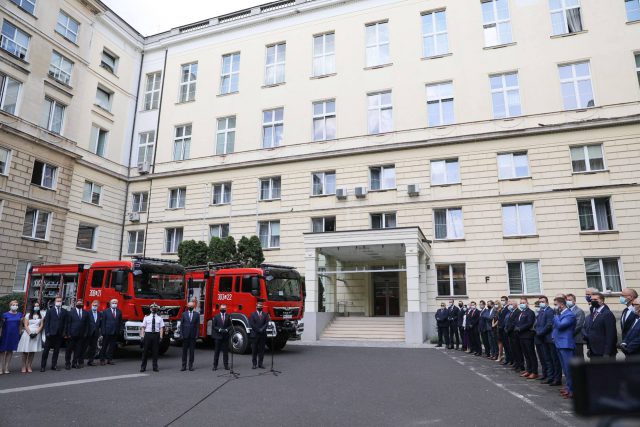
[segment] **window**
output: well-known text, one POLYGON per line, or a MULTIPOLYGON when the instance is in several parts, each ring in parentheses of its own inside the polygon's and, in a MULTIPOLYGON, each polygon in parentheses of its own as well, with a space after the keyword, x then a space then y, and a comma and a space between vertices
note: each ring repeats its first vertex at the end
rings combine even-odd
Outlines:
POLYGON ((101 61, 100 66, 108 71, 113 74, 115 74, 117 69, 118 57, 114 54, 110 52, 105 49, 103 49, 101 56, 101 61))
POLYGON ((81 223, 80 224, 78 230, 77 240, 76 247, 81 249, 94 250, 96 241, 97 233, 97 226, 81 223))
POLYGON ((454 109, 453 86, 452 82, 445 82, 441 83, 431 84, 426 85, 427 104, 428 116, 428 126, 439 126, 451 124, 454 122, 454 109))
POLYGON ((53 99, 46 97, 44 102, 43 119, 43 127, 52 132, 57 134, 61 134, 66 106, 63 104, 53 99))
POLYGON ((586 108, 595 106, 594 96, 591 83, 590 68, 590 63, 588 61, 578 63, 562 65, 558 65, 560 76, 560 80, 564 106, 564 110, 579 109, 586 108))
POLYGON ((97 205, 101 204, 100 203, 101 194, 102 190, 102 186, 90 181, 85 181, 84 185, 83 194, 83 201, 97 205))
POLYGON ((186 193, 186 187, 182 187, 169 190, 169 198, 168 209, 181 209, 185 207, 186 193))
POLYGON ((460 175, 458 158, 445 160, 431 161, 431 185, 443 185, 460 183, 460 175))
POLYGON ((605 165, 604 161, 603 148, 601 144, 595 145, 588 145, 571 147, 571 152, 572 168, 574 173, 600 171, 605 170, 605 165))
POLYGON ((47 240, 48 238, 51 217, 51 213, 34 208, 28 207, 26 211, 23 229, 23 236, 35 239, 47 240))
POLYGON ((210 239, 214 237, 223 238, 225 238, 229 236, 229 224, 227 223, 225 224, 214 224, 210 225, 209 230, 209 237, 210 239))
POLYGON ((532 203, 524 203, 522 204, 508 204, 502 206, 503 216, 503 232, 505 236, 514 236, 535 235, 536 231, 534 211, 532 203))
POLYGON ((179 102, 186 102, 195 100, 196 86, 197 75, 198 67, 198 63, 192 63, 188 64, 181 65, 181 79, 179 93, 179 102))
POLYGON ((438 296, 462 296, 466 295, 466 277, 465 264, 436 264, 437 277, 438 296))
POLYGON ((489 47, 494 46, 511 43, 512 41, 512 35, 509 10, 508 4, 508 0, 482 0, 483 27, 484 31, 485 46, 489 47))
POLYGON ((165 229, 165 249, 164 247, 166 253, 177 253, 179 245, 182 241, 183 237, 183 227, 177 228, 169 228, 165 229))
POLYGON ((220 155, 232 153, 234 152, 236 125, 236 116, 231 116, 229 117, 219 118, 217 121, 216 146, 216 154, 220 155))
POLYGON ((80 23, 72 18, 67 14, 64 11, 60 10, 57 21, 56 32, 60 34, 71 42, 76 43, 77 41, 79 30, 80 23))
POLYGON ((8 175, 10 167, 11 151, 7 149, 0 147, 0 175, 8 175))
POLYGON ((396 189, 396 180, 395 165, 387 165, 385 166, 370 167, 370 189, 375 191, 376 190, 396 189))
POLYGON ((147 212, 148 200, 148 192, 139 192, 135 193, 132 193, 132 212, 136 212, 141 213, 147 212))
POLYGON ((585 259, 585 264, 587 283, 587 287, 591 287, 602 291, 621 292, 623 286, 622 282, 620 260, 619 258, 598 258, 594 259, 585 259))
POLYGON ((260 180, 260 200, 271 200, 280 199, 281 195, 281 177, 272 177, 270 178, 265 178, 260 180))
POLYGON ((313 76, 321 76, 335 73, 335 33, 327 33, 325 34, 317 35, 313 37, 313 76))
POLYGON ((139 133, 138 152, 137 163, 139 167, 144 163, 148 163, 150 166, 153 162, 153 159, 155 143, 155 131, 151 131, 147 132, 139 133))
POLYGON ((636 72, 639 85, 640 85, 640 53, 637 53, 633 56, 635 56, 636 72))
POLYGON ((519 261, 517 262, 508 262, 507 265, 508 272, 509 292, 511 294, 519 295, 528 294, 541 294, 541 284, 539 268, 539 261, 519 261))
POLYGON ((312 218, 312 232, 331 232, 336 231, 336 220, 335 216, 329 216, 331 217, 326 217, 312 218))
POLYGON ((529 177, 528 157, 527 152, 517 152, 515 153, 508 153, 498 154, 497 158, 498 164, 498 175, 499 179, 513 179, 529 177))
POLYGON ((157 109, 159 105, 161 82, 161 71, 151 73, 146 75, 146 82, 144 96, 144 110, 150 110, 157 109))
POLYGON ((55 51, 52 52, 50 65, 49 70, 49 75, 60 82, 69 85, 71 77, 72 70, 74 65, 72 61, 55 51))
POLYGON ((583 31, 580 8, 580 0, 549 0, 549 2, 553 31, 553 35, 569 34, 583 31))
POLYGON ((625 5, 627 16, 627 21, 631 22, 640 20, 640 0, 625 0, 625 5))
POLYGON ((263 148, 270 148, 279 146, 281 144, 283 136, 283 120, 284 108, 276 108, 278 109, 267 110, 263 111, 263 148))
POLYGON ((16 113, 18 98, 22 83, 8 76, 0 74, 0 109, 8 113, 16 115, 16 113))
POLYGON ((280 221, 262 221, 258 223, 258 232, 262 247, 265 248, 278 248, 280 245, 280 221))
POLYGON ((134 231, 128 231, 128 247, 127 254, 142 254, 144 249, 144 244, 145 230, 136 230, 134 231))
POLYGON ((234 277, 228 276, 224 277, 220 277, 219 282, 219 287, 218 291, 221 292, 232 292, 232 287, 234 279, 234 277))
POLYGON ((36 0, 11 0, 13 3, 17 5, 24 10, 33 15, 34 13, 35 6, 36 0))
POLYGON ((493 118, 496 119, 519 116, 522 114, 521 109, 521 104, 519 91, 518 72, 512 72, 503 74, 493 75, 489 77, 493 109, 493 118))
POLYGON ((377 229, 396 228, 396 213, 394 212, 392 213, 377 213, 371 214, 371 229, 377 229))
POLYGON ((0 48, 21 59, 25 59, 28 51, 30 36, 6 20, 4 19, 0 39, 0 48))
POLYGON ((463 215, 461 208, 450 208, 446 209, 434 209, 434 216, 435 239, 460 239, 464 238, 463 215))
POLYGON ((50 189, 54 189, 56 187, 57 179, 57 167, 56 167, 37 160, 34 162, 34 166, 32 176, 31 183, 50 189))
POLYGON ((319 141, 330 140, 336 138, 336 121, 335 100, 326 100, 326 101, 313 102, 313 141, 319 141))
POLYGON ((391 91, 369 94, 368 95, 368 130, 369 134, 375 134, 387 132, 391 132, 393 128, 392 104, 391 91))
POLYGON ((111 109, 111 101, 113 93, 105 89, 98 87, 96 91, 96 95, 95 104, 105 110, 110 111, 111 109))
POLYGON ((226 94, 238 92, 239 88, 240 57, 240 52, 229 54, 222 56, 222 65, 220 85, 220 94, 226 94))
POLYGON ((380 22, 367 25, 365 26, 366 36, 366 67, 372 67, 387 64, 390 62, 390 54, 389 29, 388 22, 380 22))
POLYGON ((580 226, 581 231, 608 231, 614 229, 611 201, 607 196, 602 198, 578 199, 578 210, 580 226))
POLYGON ((423 50, 423 57, 432 57, 449 53, 446 14, 446 10, 441 10, 425 13, 422 16, 422 28, 423 50))
POLYGON ((226 204, 230 203, 231 199, 231 182, 224 182, 226 183, 213 184, 212 187, 213 188, 212 193, 212 204, 215 205, 226 204))
POLYGON ((32 266, 32 262, 25 260, 18 260, 16 268, 16 272, 13 285, 13 291, 21 292, 25 292, 29 271, 32 266))
POLYGON ((92 125, 91 133, 91 137, 89 150, 99 156, 103 157, 105 156, 107 140, 109 132, 95 125, 92 125))
POLYGON ((312 194, 316 196, 319 195, 324 195, 335 194, 336 188, 336 175, 334 171, 330 172, 320 172, 312 173, 312 194))
POLYGON ((173 161, 180 161, 189 159, 190 155, 190 149, 192 130, 192 124, 187 124, 189 125, 176 126, 175 131, 174 145, 173 152, 173 161))
POLYGON ((286 43, 280 43, 278 44, 270 45, 266 47, 265 79, 265 85, 272 85, 282 83, 285 81, 285 70, 286 48, 286 43))

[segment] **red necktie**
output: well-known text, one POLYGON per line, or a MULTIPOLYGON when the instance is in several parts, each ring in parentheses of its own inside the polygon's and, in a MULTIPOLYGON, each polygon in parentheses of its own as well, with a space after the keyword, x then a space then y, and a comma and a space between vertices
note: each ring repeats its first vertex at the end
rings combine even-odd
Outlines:
POLYGON ((222 314, 222 321, 224 325, 225 318, 225 314, 222 314))

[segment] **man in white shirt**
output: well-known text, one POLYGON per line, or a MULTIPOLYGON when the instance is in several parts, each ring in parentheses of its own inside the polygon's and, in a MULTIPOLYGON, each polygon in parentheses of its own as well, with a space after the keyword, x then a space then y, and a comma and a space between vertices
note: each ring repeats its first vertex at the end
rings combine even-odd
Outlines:
POLYGON ((142 362, 140 372, 146 372, 148 353, 151 349, 152 357, 153 371, 158 373, 158 359, 159 345, 160 341, 163 337, 164 331, 164 321, 157 313, 158 305, 154 302, 150 307, 151 313, 144 317, 140 331, 140 335, 143 342, 142 362))

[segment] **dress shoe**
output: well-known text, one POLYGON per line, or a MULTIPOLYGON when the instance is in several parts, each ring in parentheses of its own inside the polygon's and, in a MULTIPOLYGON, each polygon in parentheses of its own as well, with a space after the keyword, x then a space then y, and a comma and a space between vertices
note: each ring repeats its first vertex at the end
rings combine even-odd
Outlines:
POLYGON ((258 368, 262 369, 266 369, 265 368, 264 366, 260 364, 259 366, 258 364, 258 368))
POLYGON ((145 372, 146 370, 146 368, 142 368, 141 367, 140 372, 145 372))
POLYGON ((549 384, 553 383, 553 380, 549 378, 547 379, 543 381, 542 380, 542 384, 549 384))
POLYGON ((101 366, 103 366, 107 363, 103 360, 101 360, 100 363, 101 366))
POLYGON ((71 366, 73 369, 79 369, 79 366, 76 364, 75 364, 71 366))
POLYGON ((193 367, 189 367, 189 371, 194 371, 194 368, 193 367))
POLYGON ((525 371, 520 373, 520 377, 527 377, 531 374, 530 373, 525 371))
POLYGON ((565 399, 571 399, 573 398, 573 394, 572 393, 568 393, 568 394, 561 396, 565 399))
POLYGON ((156 368, 153 368, 154 373, 155 372, 159 372, 159 370, 156 366, 156 368))
POLYGON ((217 371, 218 367, 217 369, 217 366, 213 366, 212 370, 215 371, 217 371))
POLYGON ((41 368, 40 371, 41 372, 45 372, 45 368, 41 368))
POLYGON ((438 348, 443 346, 441 345, 436 345, 437 348, 438 346, 438 348))
POLYGON ((88 362, 87 365, 88 366, 94 366, 96 365, 92 362, 88 362))
POLYGON ((108 360, 107 363, 109 365, 115 365, 115 362, 114 362, 110 360, 108 360))
POLYGON ((258 366, 254 365, 253 364, 252 369, 257 369, 257 367, 258 366))
POLYGON ((71 365, 67 365, 69 364, 65 365, 65 370, 70 370, 71 369, 71 365))
POLYGON ((53 371, 57 371, 57 367, 56 366, 52 366, 51 369, 53 371))
POLYGON ((556 381, 552 381, 554 382, 549 383, 549 386, 561 386, 562 384, 563 383, 556 381))
POLYGON ((530 380, 534 380, 538 378, 538 374, 533 373, 526 377, 526 378, 530 380))
POLYGON ((539 376, 538 379, 540 381, 546 381, 547 379, 547 377, 545 376, 539 376))
POLYGON ((181 366, 183 367, 179 370, 182 371, 186 371, 186 367, 185 366, 181 366))
POLYGON ((84 368, 84 363, 79 363, 78 365, 78 369, 80 369, 84 368))
POLYGON ((226 370, 230 370, 229 366, 227 365, 225 365, 224 369, 226 370))

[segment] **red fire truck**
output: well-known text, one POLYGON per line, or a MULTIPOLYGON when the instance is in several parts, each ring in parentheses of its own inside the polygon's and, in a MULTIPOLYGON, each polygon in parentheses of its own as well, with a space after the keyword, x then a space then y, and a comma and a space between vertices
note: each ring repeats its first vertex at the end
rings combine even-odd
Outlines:
MULTIPOLYGON (((235 353, 245 353, 248 349, 250 328, 248 320, 251 313, 255 311, 257 301, 263 301, 265 311, 269 314, 276 328, 271 333, 273 340, 268 340, 267 344, 277 350, 283 349, 288 340, 299 340, 304 329, 303 319, 304 311, 304 291, 301 276, 293 267, 263 264, 258 268, 247 268, 235 263, 210 264, 205 266, 189 267, 186 274, 188 286, 187 301, 196 300, 201 319, 200 337, 204 340, 208 340, 211 334, 213 316, 219 313, 220 304, 226 304, 234 329, 230 337, 230 346, 235 353)), ((180 337, 176 336, 178 342, 180 337)))
POLYGON ((99 311, 107 308, 111 299, 118 299, 118 307, 122 310, 124 323, 119 342, 123 345, 140 342, 139 330, 144 316, 150 312, 150 305, 155 301, 160 307, 158 312, 165 319, 166 333, 160 347, 160 352, 164 353, 169 347, 171 338, 184 309, 185 285, 185 269, 175 261, 147 258, 135 258, 131 260, 95 262, 91 265, 77 264, 33 266, 30 270, 25 297, 28 309, 37 301, 41 307, 51 308, 57 295, 63 297, 63 307, 68 309, 75 306, 76 299, 84 299, 85 309, 90 310, 92 301, 99 300, 99 311))

